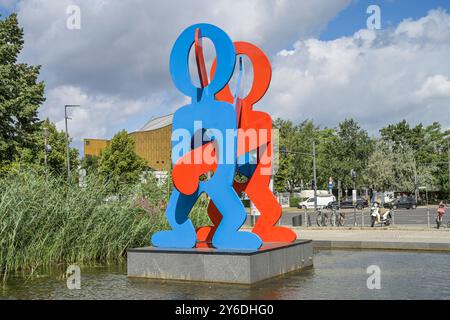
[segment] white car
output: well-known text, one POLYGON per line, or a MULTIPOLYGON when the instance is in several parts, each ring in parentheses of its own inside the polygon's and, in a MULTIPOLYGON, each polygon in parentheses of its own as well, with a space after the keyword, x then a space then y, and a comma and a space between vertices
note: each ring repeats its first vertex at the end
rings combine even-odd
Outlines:
MULTIPOLYGON (((330 202, 336 201, 336 200, 335 196, 331 195, 327 195, 329 196, 317 196, 317 207, 318 209, 322 209, 327 206, 330 202)), ((310 209, 314 209, 314 197, 311 197, 304 201, 298 204, 298 208, 310 209)))

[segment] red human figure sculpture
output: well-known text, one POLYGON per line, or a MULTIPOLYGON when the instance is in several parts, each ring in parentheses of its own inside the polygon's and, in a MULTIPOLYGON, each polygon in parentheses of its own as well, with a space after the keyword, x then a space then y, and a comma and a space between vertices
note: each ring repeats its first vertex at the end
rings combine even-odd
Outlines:
MULTIPOLYGON (((252 231, 258 235, 265 242, 294 242, 297 237, 296 233, 287 227, 275 226, 281 217, 282 209, 269 186, 272 172, 272 119, 268 113, 253 110, 253 105, 259 101, 265 94, 269 86, 271 78, 271 67, 268 58, 258 47, 246 42, 235 42, 236 55, 246 55, 252 61, 254 78, 251 90, 246 98, 237 100, 236 111, 238 122, 238 146, 237 157, 241 156, 255 149, 259 152, 255 170, 245 183, 234 182, 233 186, 237 193, 245 192, 261 214, 252 231), (257 131, 257 143, 248 145, 246 138, 248 132, 253 130, 257 131)), ((197 240, 209 242, 221 220, 221 214, 211 200, 208 209, 208 215, 214 225, 209 227, 202 227, 197 230, 197 240)), ((227 84, 216 96, 217 100, 233 103, 234 98, 227 84)), ((211 73, 211 80, 214 75, 216 62, 214 61, 211 73)))

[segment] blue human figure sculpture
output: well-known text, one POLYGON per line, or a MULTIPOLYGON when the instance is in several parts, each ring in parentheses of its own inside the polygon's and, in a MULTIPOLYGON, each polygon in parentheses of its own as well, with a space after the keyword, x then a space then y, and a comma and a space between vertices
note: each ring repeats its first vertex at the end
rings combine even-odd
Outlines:
MULTIPOLYGON (((198 124, 202 124, 200 130, 204 131, 210 129, 223 138, 227 137, 227 130, 237 130, 236 115, 233 105, 225 102, 217 101, 215 96, 229 81, 233 73, 235 65, 235 51, 233 43, 226 33, 217 27, 209 24, 197 24, 191 26, 182 32, 173 46, 170 58, 170 72, 175 86, 183 93, 192 98, 192 103, 179 108, 174 115, 172 131, 175 132, 180 129, 188 130, 190 136, 188 141, 175 141, 174 133, 172 137, 172 159, 173 165, 191 149, 183 147, 181 153, 173 152, 181 143, 191 146, 191 138, 199 131, 198 124), (194 42, 195 31, 198 27, 203 37, 210 38, 215 46, 217 58, 217 70, 214 78, 209 85, 204 88, 195 87, 191 82, 188 63, 189 52, 194 42)), ((223 156, 223 161, 219 161, 213 176, 207 181, 199 182, 197 190, 189 195, 182 193, 175 188, 170 198, 166 211, 166 215, 172 230, 156 232, 151 239, 153 246, 175 248, 191 248, 195 246, 197 238, 195 229, 188 216, 196 201, 203 192, 207 193, 222 214, 223 218, 214 235, 212 243, 215 248, 222 249, 253 250, 258 249, 262 243, 261 239, 255 234, 239 230, 246 218, 246 213, 241 201, 232 186, 236 169, 237 135, 235 134, 225 142, 219 143, 215 154, 223 156)))

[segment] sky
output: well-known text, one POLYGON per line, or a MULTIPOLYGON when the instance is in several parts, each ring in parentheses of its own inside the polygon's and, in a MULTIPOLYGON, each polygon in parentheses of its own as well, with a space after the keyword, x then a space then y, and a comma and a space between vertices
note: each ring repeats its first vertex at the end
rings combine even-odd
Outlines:
MULTIPOLYGON (((354 118, 372 135, 376 135, 380 127, 406 119, 413 125, 421 122, 426 125, 438 120, 446 128, 450 128, 450 61, 450 0, 390 0, 378 1, 348 0, 243 0, 231 2, 227 0, 195 0, 187 1, 165 0, 0 0, 0 14, 4 16, 16 11, 25 34, 25 45, 19 61, 42 66, 40 79, 46 82, 46 101, 40 109, 40 118, 49 117, 60 129, 64 129, 64 104, 80 104, 81 108, 71 110, 69 128, 74 146, 82 148, 82 138, 110 138, 122 128, 131 132, 143 126, 150 118, 171 113, 189 101, 175 88, 170 78, 168 64, 171 47, 179 34, 189 25, 200 22, 212 23, 223 29, 233 40, 249 41, 260 47, 268 56, 272 65, 272 82, 267 94, 254 108, 271 113, 273 118, 279 117, 298 122, 309 119, 322 126, 333 127, 346 118, 354 118), (380 29, 369 29, 367 23, 374 12, 366 13, 369 5, 377 5, 380 10, 380 29), (72 4, 80 8, 80 29, 68 28, 67 21, 71 19, 73 11, 66 12, 72 4)), ((249 88, 252 80, 251 67, 246 62, 244 87, 249 88)), ((213 44, 206 42, 208 64, 213 56, 213 44)))

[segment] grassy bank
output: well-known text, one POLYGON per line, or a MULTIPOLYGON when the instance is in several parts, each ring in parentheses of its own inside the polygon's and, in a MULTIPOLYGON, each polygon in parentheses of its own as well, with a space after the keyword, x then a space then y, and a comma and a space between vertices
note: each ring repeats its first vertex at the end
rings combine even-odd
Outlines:
MULTIPOLYGON (((86 187, 81 188, 75 183, 68 184, 64 179, 30 172, 22 172, 0 178, 0 271, 5 279, 8 272, 21 270, 25 271, 56 264, 100 262, 104 263, 117 261, 123 257, 127 248, 148 245, 151 234, 156 231, 168 228, 164 212, 168 196, 168 185, 158 186, 153 179, 148 179, 145 184, 124 187, 119 196, 111 197, 104 185, 93 178, 89 179, 86 187)), ((196 204, 191 216, 195 225, 208 224, 209 220, 206 214, 207 201, 203 199, 196 204)))

